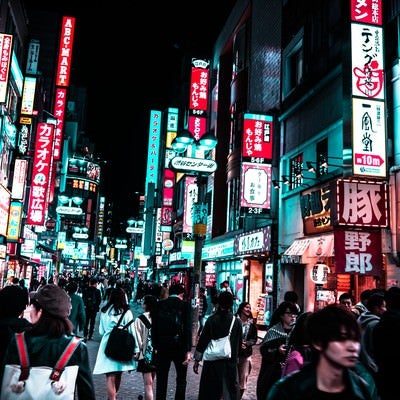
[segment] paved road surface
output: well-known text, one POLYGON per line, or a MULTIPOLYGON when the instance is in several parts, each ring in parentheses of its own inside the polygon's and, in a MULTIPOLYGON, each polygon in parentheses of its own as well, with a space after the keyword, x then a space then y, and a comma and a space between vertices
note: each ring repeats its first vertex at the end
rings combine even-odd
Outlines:
MULTIPOLYGON (((122 382, 120 390, 118 394, 118 400, 137 400, 139 395, 144 395, 143 390, 143 382, 141 373, 134 371, 130 373, 124 373, 122 377, 122 382)), ((253 369, 249 378, 248 384, 248 388, 245 392, 242 400, 256 400, 256 383, 261 360, 259 350, 259 344, 253 348, 253 369)), ((192 362, 188 369, 186 396, 186 400, 197 400, 198 396, 198 390, 200 375, 194 374, 192 368, 192 362)), ((104 375, 94 375, 93 377, 97 400, 107 400, 106 384, 104 375)), ((88 349, 91 368, 93 369, 100 341, 100 336, 96 328, 93 340, 87 342, 88 349)), ((174 400, 175 374, 175 370, 172 363, 169 378, 168 395, 167 400, 174 400)), ((135 318, 141 311, 141 306, 131 305, 135 318)), ((99 315, 98 313, 97 324, 98 324, 99 315)))

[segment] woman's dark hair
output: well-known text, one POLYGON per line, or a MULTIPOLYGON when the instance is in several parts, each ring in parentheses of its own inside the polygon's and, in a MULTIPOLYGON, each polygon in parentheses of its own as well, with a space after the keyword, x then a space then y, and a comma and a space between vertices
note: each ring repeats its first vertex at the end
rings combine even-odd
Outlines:
POLYGON ((294 291, 286 291, 284 295, 284 301, 288 301, 293 303, 297 303, 298 301, 298 296, 296 292, 294 291))
POLYGON ((217 300, 218 302, 218 308, 224 310, 231 310, 233 306, 233 296, 230 292, 226 291, 220 293, 217 300))
POLYGON ((125 291, 121 288, 119 287, 115 287, 117 288, 112 288, 107 303, 101 308, 101 312, 106 312, 111 307, 115 308, 114 309, 114 315, 118 315, 127 310, 130 308, 128 303, 127 300, 125 291))
POLYGON ((298 311, 296 306, 294 303, 286 301, 282 301, 272 314, 269 326, 272 326, 280 322, 281 322, 281 317, 286 313, 284 312, 289 312, 293 314, 298 314, 298 311))
POLYGON ((242 302, 238 307, 236 314, 237 316, 241 316, 240 315, 245 307, 249 304, 251 303, 247 302, 242 302))
POLYGON ((70 294, 74 294, 78 290, 78 286, 77 282, 73 281, 70 281, 66 286, 66 291, 70 294))
POLYGON ((351 340, 360 341, 361 335, 360 327, 354 314, 339 304, 331 304, 313 313, 308 317, 306 327, 308 335, 309 335, 310 343, 319 345, 324 349, 328 347, 329 342, 351 340))
POLYGON ((150 317, 153 318, 153 315, 157 305, 157 301, 158 301, 157 297, 153 295, 145 295, 143 298, 143 304, 147 305, 146 306, 146 312, 147 310, 150 314, 150 317))
POLYGON ((67 318, 63 318, 54 316, 50 314, 44 309, 41 306, 36 300, 32 300, 30 305, 35 308, 37 312, 41 310, 42 312, 41 316, 37 322, 33 324, 31 328, 28 332, 29 335, 34 336, 38 336, 45 335, 52 338, 58 338, 64 335, 71 335, 73 330, 73 325, 71 321, 67 318))

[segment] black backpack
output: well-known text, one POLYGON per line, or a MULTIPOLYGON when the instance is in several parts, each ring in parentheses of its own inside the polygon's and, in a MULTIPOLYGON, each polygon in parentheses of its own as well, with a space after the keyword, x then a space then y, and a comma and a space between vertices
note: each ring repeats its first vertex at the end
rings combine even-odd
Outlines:
POLYGON ((168 301, 160 300, 157 305, 157 309, 155 319, 153 322, 153 329, 158 340, 159 345, 166 346, 172 346, 180 344, 183 338, 183 309, 182 304, 178 304, 178 307, 173 307, 168 301))
POLYGON ((86 289, 84 298, 84 303, 86 308, 90 311, 97 311, 99 306, 98 301, 98 299, 96 295, 96 288, 92 288, 90 287, 86 289))

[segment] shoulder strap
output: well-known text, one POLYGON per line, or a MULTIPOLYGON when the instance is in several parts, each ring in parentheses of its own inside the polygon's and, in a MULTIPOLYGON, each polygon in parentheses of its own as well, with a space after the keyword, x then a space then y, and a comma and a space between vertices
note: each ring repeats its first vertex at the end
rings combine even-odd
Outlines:
POLYGON ((50 376, 50 380, 54 381, 58 381, 66 365, 70 359, 72 355, 81 341, 81 339, 77 337, 73 336, 75 337, 72 337, 69 343, 55 365, 50 376))
POLYGON ((150 321, 148 319, 144 314, 140 314, 138 317, 144 324, 148 330, 149 328, 150 330, 151 325, 150 321))
POLYGON ((29 359, 25 340, 24 336, 24 332, 20 332, 22 333, 15 333, 16 342, 19 356, 21 369, 21 373, 19 379, 19 381, 23 381, 29 378, 29 359))
POLYGON ((127 324, 123 326, 123 329, 125 329, 129 327, 134 321, 133 318, 132 320, 127 323, 127 324))
POLYGON ((117 327, 120 326, 121 323, 126 312, 126 309, 121 315, 116 325, 117 327))
POLYGON ((232 320, 229 331, 229 335, 230 335, 236 318, 234 315, 232 318, 232 320))
MULTIPOLYGON (((80 342, 82 340, 74 336, 69 343, 57 362, 49 378, 54 381, 58 381, 61 375, 62 371, 80 342)), ((26 343, 25 341, 24 332, 20 333, 15 334, 17 346, 18 351, 20 360, 21 372, 19 379, 19 381, 24 381, 28 379, 29 375, 29 361, 26 343)))

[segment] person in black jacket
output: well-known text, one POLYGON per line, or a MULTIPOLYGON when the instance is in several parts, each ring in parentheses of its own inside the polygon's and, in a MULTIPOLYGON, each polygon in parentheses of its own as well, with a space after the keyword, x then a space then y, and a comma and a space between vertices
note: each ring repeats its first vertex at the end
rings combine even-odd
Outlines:
POLYGON ((187 380, 187 369, 191 358, 192 340, 192 311, 190 303, 183 300, 185 291, 184 287, 179 284, 174 284, 170 287, 168 299, 158 300, 152 320, 152 339, 153 347, 156 353, 156 359, 155 357, 157 375, 156 384, 156 400, 165 400, 167 395, 168 378, 171 362, 173 362, 176 370, 176 381, 175 400, 184 400, 185 396, 187 380))
POLYGON ((241 348, 243 339, 241 320, 233 315, 232 311, 234 299, 232 293, 226 291, 219 293, 217 311, 208 318, 201 333, 194 355, 195 362, 193 368, 194 373, 198 375, 200 362, 203 358, 203 354, 206 349, 209 342, 213 339, 217 339, 228 335, 229 329, 233 318, 235 318, 230 337, 231 349, 231 358, 212 361, 203 361, 203 365, 200 380, 198 400, 214 400, 225 399, 236 400, 240 398, 240 390, 237 365, 238 365, 239 352, 241 348))
POLYGON ((89 281, 89 287, 84 289, 82 297, 85 305, 85 309, 86 319, 85 323, 84 330, 85 341, 92 339, 95 326, 96 317, 101 303, 101 291, 97 287, 98 282, 96 278, 92 277, 89 281))
POLYGON ((359 324, 351 311, 338 304, 331 304, 307 316, 306 330, 314 353, 309 364, 277 381, 268 392, 266 400, 299 400, 336 398, 341 399, 378 400, 375 387, 373 381, 368 383, 355 371, 360 349, 360 341, 361 333, 359 324))

